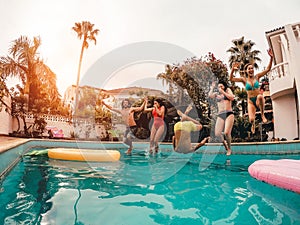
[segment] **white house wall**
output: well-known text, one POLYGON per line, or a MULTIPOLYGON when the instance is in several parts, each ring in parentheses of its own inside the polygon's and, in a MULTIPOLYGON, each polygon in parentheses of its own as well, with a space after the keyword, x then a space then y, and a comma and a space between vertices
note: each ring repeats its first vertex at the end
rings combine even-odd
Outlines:
POLYGON ((276 98, 272 103, 273 107, 274 126, 275 136, 277 138, 285 138, 289 140, 293 140, 294 138, 298 137, 298 130, 297 123, 294 122, 297 121, 297 112, 294 95, 293 93, 276 98))
MULTIPOLYGON (((6 135, 12 132, 12 124, 11 117, 9 113, 5 111, 5 106, 2 106, 2 109, 0 113, 0 119, 1 117, 0 126, 0 135, 6 135)), ((4 97, 4 101, 9 105, 10 105, 10 99, 4 97)))
POLYGON ((274 53, 274 62, 275 64, 269 74, 269 80, 270 94, 273 105, 274 129, 275 137, 290 139, 299 138, 299 132, 300 98, 300 34, 299 23, 297 24, 288 24, 283 27, 274 30, 266 33, 267 40, 274 53))
MULTIPOLYGON (((297 105, 300 106, 300 63, 299 65, 300 59, 300 52, 299 31, 299 25, 290 25, 290 24, 285 26, 285 29, 288 41, 288 48, 290 57, 289 58, 289 67, 290 73, 295 81, 295 87, 297 91, 297 99, 295 95, 294 94, 294 98, 298 100, 297 105)), ((297 125, 298 123, 298 130, 299 128, 299 118, 296 118, 293 122, 297 125)), ((298 109, 298 115, 300 115, 300 107, 297 108, 299 109, 295 108, 295 113, 298 109)), ((296 102, 294 99, 294 104, 296 108, 296 102)), ((290 111, 284 111, 288 113, 290 111)), ((300 131, 299 129, 298 132, 300 131)))
POLYGON ((269 86, 272 100, 274 100, 279 96, 281 96, 287 94, 291 92, 294 92, 294 82, 291 78, 291 77, 288 72, 285 72, 285 76, 280 78, 275 79, 271 82, 270 82, 269 86))

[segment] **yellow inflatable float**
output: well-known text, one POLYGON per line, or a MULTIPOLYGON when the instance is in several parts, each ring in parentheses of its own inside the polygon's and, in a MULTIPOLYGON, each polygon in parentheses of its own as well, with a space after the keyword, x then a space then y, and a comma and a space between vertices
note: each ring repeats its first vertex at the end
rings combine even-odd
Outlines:
POLYGON ((48 150, 48 157, 54 159, 66 160, 79 161, 83 161, 104 162, 111 162, 118 161, 120 158, 120 152, 116 150, 104 150, 86 149, 66 148, 53 148, 48 150))

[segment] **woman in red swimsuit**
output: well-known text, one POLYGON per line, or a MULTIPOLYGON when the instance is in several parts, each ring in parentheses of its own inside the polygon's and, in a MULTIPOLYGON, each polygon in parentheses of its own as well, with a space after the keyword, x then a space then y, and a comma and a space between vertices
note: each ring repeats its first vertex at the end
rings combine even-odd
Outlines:
POLYGON ((154 118, 153 124, 151 128, 150 137, 150 149, 149 153, 153 153, 155 149, 155 153, 158 153, 158 148, 159 150, 158 143, 161 140, 165 130, 164 116, 165 116, 166 109, 164 105, 163 104, 161 99, 155 99, 153 103, 153 107, 149 108, 148 109, 147 104, 145 104, 144 109, 145 112, 152 112, 153 120, 154 118))

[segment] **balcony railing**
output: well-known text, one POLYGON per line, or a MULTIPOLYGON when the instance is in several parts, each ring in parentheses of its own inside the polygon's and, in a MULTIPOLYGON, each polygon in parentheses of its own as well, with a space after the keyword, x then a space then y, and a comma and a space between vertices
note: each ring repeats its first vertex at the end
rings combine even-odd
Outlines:
POLYGON ((282 62, 284 63, 280 63, 274 66, 268 74, 269 78, 270 83, 271 81, 288 75, 289 74, 288 67, 288 62, 282 62))

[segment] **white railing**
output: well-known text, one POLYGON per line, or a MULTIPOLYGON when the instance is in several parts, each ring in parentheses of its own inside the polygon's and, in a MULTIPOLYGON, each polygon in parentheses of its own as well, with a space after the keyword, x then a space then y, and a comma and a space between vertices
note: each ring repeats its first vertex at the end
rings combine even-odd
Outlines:
POLYGON ((280 63, 274 66, 268 74, 269 80, 271 82, 273 80, 289 75, 288 64, 288 62, 282 62, 284 63, 280 63))
MULTIPOLYGON (((88 118, 78 118, 72 119, 70 122, 69 118, 63 116, 55 115, 50 115, 44 114, 46 115, 41 115, 42 119, 43 117, 47 123, 47 126, 51 126, 55 127, 60 130, 62 130, 63 137, 68 137, 66 138, 72 137, 72 133, 76 135, 76 138, 87 138, 85 139, 92 138, 103 138, 106 134, 106 130, 104 126, 100 124, 96 124, 94 119, 88 118)), ((28 127, 34 123, 34 115, 32 114, 27 114, 26 117, 26 123, 28 127)), ((18 126, 16 121, 14 121, 12 127, 12 131, 16 131, 18 127, 22 127, 23 127, 23 121, 18 121, 21 123, 20 126, 18 126)), ((48 137, 48 133, 45 129, 45 131, 42 136, 48 137)))
MULTIPOLYGON (((70 122, 69 118, 63 116, 55 115, 49 115, 45 114, 40 117, 44 118, 46 121, 59 122, 70 122)), ((26 119, 33 119, 34 117, 34 115, 32 114, 27 114, 26 117, 26 119)))

